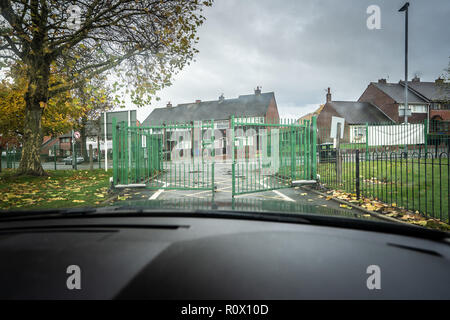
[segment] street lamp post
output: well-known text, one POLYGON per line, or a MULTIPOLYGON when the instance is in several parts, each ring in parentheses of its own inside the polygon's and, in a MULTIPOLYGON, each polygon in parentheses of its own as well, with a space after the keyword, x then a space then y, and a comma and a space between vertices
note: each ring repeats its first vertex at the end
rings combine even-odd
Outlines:
POLYGON ((399 12, 405 12, 405 94, 404 115, 404 120, 406 125, 408 122, 408 109, 409 111, 408 104, 408 81, 407 83, 408 75, 408 12, 409 2, 406 2, 399 10, 399 12))

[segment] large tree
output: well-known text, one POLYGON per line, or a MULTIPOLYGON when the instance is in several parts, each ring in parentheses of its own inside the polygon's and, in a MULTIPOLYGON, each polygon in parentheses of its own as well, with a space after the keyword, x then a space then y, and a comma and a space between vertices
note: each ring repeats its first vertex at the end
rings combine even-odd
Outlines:
MULTIPOLYGON (((0 81, 0 133, 5 137, 15 138, 18 141, 23 144, 26 104, 24 96, 28 89, 28 83, 26 74, 20 65, 15 65, 6 75, 6 79, 0 81)), ((68 90, 50 98, 43 109, 41 122, 43 134, 54 136, 63 133, 65 133, 76 125, 79 119, 92 112, 91 109, 101 106, 98 104, 92 104, 82 103, 82 99, 86 100, 84 91, 81 98, 77 90, 68 90)), ((90 90, 87 94, 93 99, 99 99, 98 96, 102 98, 107 96, 104 92, 102 83, 96 82, 95 90, 90 90)), ((63 81, 53 73, 49 80, 50 87, 53 83, 63 81)))
POLYGON ((131 97, 136 104, 141 105, 148 103, 154 93, 158 90, 170 84, 171 76, 186 65, 197 51, 194 46, 198 39, 197 30, 204 20, 202 13, 203 7, 211 5, 212 0, 83 0, 77 1, 55 0, 0 0, 0 65, 7 65, 13 62, 20 62, 26 67, 27 89, 25 93, 24 138, 22 157, 19 169, 20 173, 44 175, 39 156, 39 148, 42 142, 42 115, 50 98, 87 82, 97 75, 113 71, 120 83, 125 83, 132 92, 131 97), (50 85, 51 65, 56 65, 55 71, 62 74, 60 81, 50 85))

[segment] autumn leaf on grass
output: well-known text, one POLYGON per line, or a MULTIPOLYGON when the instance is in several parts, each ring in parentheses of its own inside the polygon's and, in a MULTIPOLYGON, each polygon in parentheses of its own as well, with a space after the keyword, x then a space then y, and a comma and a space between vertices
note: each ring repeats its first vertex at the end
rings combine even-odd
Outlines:
POLYGON ((341 204, 340 207, 342 208, 351 209, 353 208, 345 204, 341 204))
POLYGON ((386 214, 386 216, 391 217, 396 217, 399 215, 397 213, 393 212, 391 213, 386 214))
POLYGON ((332 198, 332 196, 328 196, 327 195, 326 200, 331 200, 332 198))
POLYGON ((375 211, 378 209, 376 207, 371 205, 369 205, 365 206, 366 209, 370 211, 375 211))
POLYGON ((86 201, 84 200, 74 200, 72 202, 79 203, 83 203, 86 201))
POLYGON ((97 197, 104 197, 104 195, 102 194, 96 194, 97 197))

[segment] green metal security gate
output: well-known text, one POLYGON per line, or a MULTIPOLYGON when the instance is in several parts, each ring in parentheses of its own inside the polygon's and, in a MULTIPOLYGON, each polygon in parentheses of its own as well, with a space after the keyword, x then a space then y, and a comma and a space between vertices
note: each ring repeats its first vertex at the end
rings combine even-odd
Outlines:
POLYGON ((214 190, 214 120, 187 124, 174 124, 152 125, 144 127, 128 126, 124 122, 117 124, 113 118, 113 183, 115 187, 138 186, 144 186, 150 189, 206 190, 214 190))
POLYGON ((233 116, 230 120, 228 131, 223 137, 216 140, 214 132, 219 133, 223 126, 213 121, 202 121, 186 124, 176 124, 151 125, 144 127, 128 126, 123 122, 118 124, 113 119, 113 183, 115 187, 141 186, 151 189, 202 190, 211 190, 214 197, 215 184, 215 166, 216 150, 224 150, 224 154, 216 156, 223 161, 221 165, 231 166, 232 196, 291 187, 298 180, 315 180, 316 174, 316 118, 300 123, 293 121, 283 121, 279 123, 267 123, 258 118, 237 118, 233 116), (231 164, 225 159, 231 159, 231 164))
POLYGON ((310 121, 305 121, 301 124, 294 120, 277 123, 266 123, 263 118, 231 118, 232 137, 232 196, 292 187, 293 182, 300 179, 305 180, 316 180, 316 116, 310 121))

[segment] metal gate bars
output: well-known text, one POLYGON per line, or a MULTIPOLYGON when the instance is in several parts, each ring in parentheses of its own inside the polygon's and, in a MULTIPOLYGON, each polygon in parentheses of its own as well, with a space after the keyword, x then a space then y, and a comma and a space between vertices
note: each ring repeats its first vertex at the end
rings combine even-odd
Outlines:
POLYGON ((263 118, 238 118, 232 117, 231 121, 232 135, 232 197, 245 194, 292 187, 293 182, 298 179, 311 180, 316 180, 316 116, 311 121, 307 120, 300 124, 295 120, 270 123, 263 118))
POLYGON ((113 183, 115 187, 136 186, 144 186, 149 189, 206 190, 214 190, 214 120, 185 124, 174 123, 170 124, 152 125, 144 127, 128 126, 124 122, 117 124, 113 118, 113 183))
POLYGON ((142 186, 151 189, 194 190, 211 190, 214 197, 215 185, 215 159, 220 159, 223 165, 231 165, 231 182, 232 196, 292 187, 294 181, 299 179, 308 180, 316 180, 316 117, 302 123, 295 121, 268 122, 263 118, 233 117, 228 121, 197 121, 185 124, 171 123, 156 124, 143 127, 129 126, 122 122, 118 124, 113 119, 113 183, 115 187, 134 186, 142 186))

